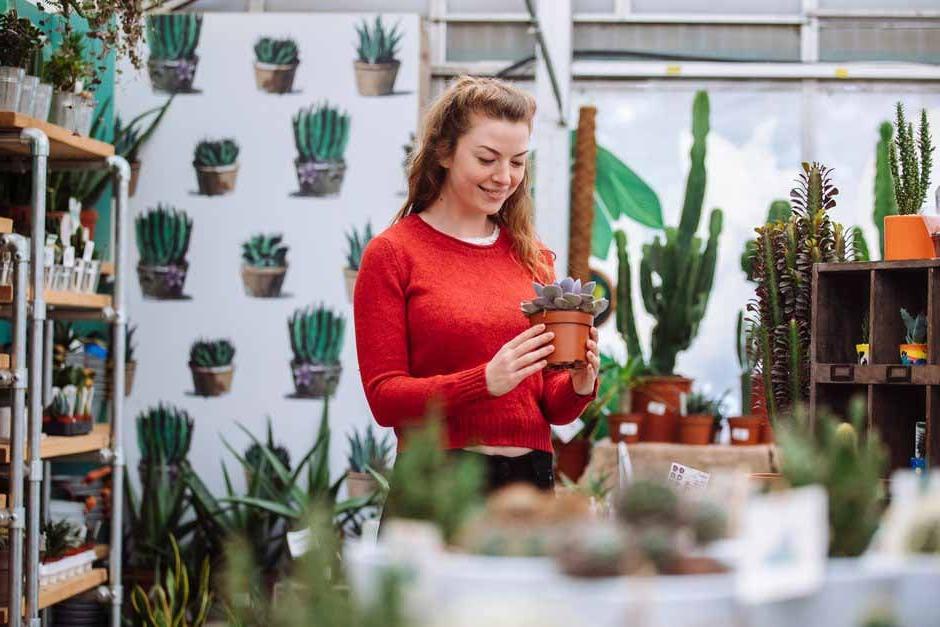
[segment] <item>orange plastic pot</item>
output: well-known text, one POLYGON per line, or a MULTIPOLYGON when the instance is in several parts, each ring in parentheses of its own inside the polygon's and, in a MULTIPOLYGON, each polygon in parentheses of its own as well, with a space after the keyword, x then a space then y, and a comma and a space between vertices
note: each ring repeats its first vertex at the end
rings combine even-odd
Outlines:
POLYGON ((763 444, 771 444, 775 443, 775 437, 773 427, 770 421, 766 416, 762 416, 761 426, 760 441, 763 444))
POLYGON ((703 414, 694 414, 679 417, 679 443, 690 445, 707 445, 712 443, 714 420, 713 415, 703 414))
POLYGON ((932 235, 940 231, 940 216, 906 215, 886 216, 884 220, 885 260, 931 259, 937 256, 932 235))
POLYGON ((661 377, 646 377, 639 379, 636 385, 631 388, 632 410, 645 415, 641 430, 641 441, 674 442, 678 439, 678 426, 682 403, 683 394, 689 394, 693 381, 679 376, 665 376, 661 377))
POLYGON ((591 450, 591 442, 583 439, 575 439, 566 443, 556 440, 554 441, 555 457, 555 472, 556 482, 560 482, 562 474, 574 482, 580 478, 588 464, 591 450))
POLYGON ((645 417, 643 413, 634 412, 626 414, 613 414, 608 417, 608 424, 610 437, 613 442, 635 443, 640 441, 640 434, 645 417))
POLYGON ((760 443, 761 437, 763 417, 756 415, 746 415, 748 416, 733 417, 728 419, 731 432, 731 441, 732 445, 744 446, 745 445, 756 445, 760 443))
POLYGON ((530 326, 541 324, 546 324, 546 332, 553 332, 554 336, 551 342, 555 349, 546 359, 550 368, 562 369, 581 368, 587 366, 586 355, 587 349, 586 345, 594 319, 593 314, 579 311, 563 311, 554 310, 538 312, 529 316, 530 326))

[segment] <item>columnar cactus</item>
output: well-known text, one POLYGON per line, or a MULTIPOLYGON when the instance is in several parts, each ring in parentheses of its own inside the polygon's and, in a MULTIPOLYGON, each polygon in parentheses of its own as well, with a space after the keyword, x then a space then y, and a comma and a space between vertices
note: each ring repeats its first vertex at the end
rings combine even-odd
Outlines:
POLYGON ((169 60, 192 59, 195 55, 195 50, 198 44, 201 28, 202 16, 192 13, 174 13, 170 14, 152 14, 147 16, 147 39, 152 59, 161 60, 169 60))
POLYGON ((141 264, 149 266, 159 266, 180 265, 184 263, 188 249, 192 226, 192 221, 184 211, 179 211, 172 207, 161 203, 155 208, 136 218, 135 223, 136 238, 139 251, 141 264))
POLYGON ((531 315, 544 311, 579 311, 597 316, 605 311, 609 305, 609 301, 604 298, 595 300, 593 293, 595 285, 593 281, 582 284, 580 280, 567 277, 559 281, 545 285, 533 282, 536 298, 521 303, 521 311, 527 315, 531 315))
POLYGON ((344 316, 332 312, 321 305, 315 308, 311 307, 296 310, 288 321, 288 329, 295 363, 319 364, 334 365, 338 364, 343 342, 346 321, 344 316))
POLYGON ((239 153, 239 145, 232 139, 223 139, 221 140, 204 140, 199 142, 194 151, 194 158, 193 165, 199 167, 213 167, 233 165, 236 161, 239 153))
POLYGON ((295 144, 299 155, 298 160, 302 162, 321 161, 342 161, 349 137, 350 116, 325 103, 300 110, 294 117, 293 122, 295 144))
POLYGON ((915 142, 913 125, 905 120, 902 103, 898 102, 896 106, 895 141, 890 147, 889 159, 899 214, 907 215, 920 213, 929 188, 932 165, 932 153, 934 149, 929 131, 929 127, 926 110, 922 109, 918 136, 915 142))
POLYGON ((258 62, 276 65, 289 65, 299 63, 299 58, 297 45, 295 41, 291 39, 275 39, 264 37, 255 44, 254 49, 256 56, 258 62))

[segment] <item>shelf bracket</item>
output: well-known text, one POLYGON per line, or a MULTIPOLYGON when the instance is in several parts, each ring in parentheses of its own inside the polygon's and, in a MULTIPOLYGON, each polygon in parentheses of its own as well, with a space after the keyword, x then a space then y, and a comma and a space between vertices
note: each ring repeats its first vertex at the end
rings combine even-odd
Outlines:
POLYGON ((25 508, 20 507, 14 508, 0 509, 0 527, 6 527, 12 529, 23 529, 25 525, 25 508))

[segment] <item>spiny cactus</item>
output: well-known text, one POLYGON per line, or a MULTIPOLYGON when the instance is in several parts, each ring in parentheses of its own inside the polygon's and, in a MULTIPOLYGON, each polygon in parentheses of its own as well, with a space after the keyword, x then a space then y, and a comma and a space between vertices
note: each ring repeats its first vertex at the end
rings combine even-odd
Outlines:
POLYGON ((193 164, 198 167, 213 167, 233 165, 236 161, 239 153, 239 145, 232 139, 223 139, 221 140, 204 140, 199 142, 194 151, 194 159, 193 164))
POLYGON ((398 50, 398 44, 404 34, 398 32, 399 23, 389 30, 383 25, 381 15, 377 15, 372 29, 364 19, 361 24, 356 26, 359 37, 359 43, 357 49, 358 57, 361 62, 373 64, 382 63, 389 63, 395 61, 395 56, 398 50))
POLYGON ((199 40, 202 21, 202 16, 194 13, 174 13, 170 14, 151 14, 147 16, 147 39, 152 59, 159 60, 169 60, 192 59, 199 40))
POLYGON ((185 410, 161 403, 156 407, 152 407, 137 416, 137 437, 142 463, 162 465, 174 465, 185 459, 191 446, 193 427, 193 419, 185 410))
MULTIPOLYGON (((792 211, 788 201, 779 199, 771 202, 768 212, 767 218, 765 223, 784 222, 788 220, 792 211)), ((753 258, 756 245, 755 240, 751 239, 745 242, 745 248, 741 258, 741 268, 745 273, 748 281, 754 281, 753 272, 753 258)))
POLYGON ((879 140, 876 146, 876 155, 874 189, 874 205, 873 220, 879 234, 879 242, 882 259, 884 257, 884 218, 890 215, 898 215, 898 207, 894 189, 890 163, 890 153, 892 149, 893 127, 890 122, 884 121, 879 128, 879 140))
POLYGON ((905 120, 902 103, 896 103, 895 142, 890 146, 889 159, 899 214, 906 215, 919 213, 926 199, 926 195, 929 188, 932 163, 932 153, 934 149, 930 135, 926 110, 922 109, 918 136, 915 144, 913 125, 905 120))
POLYGON ((346 321, 344 316, 320 306, 296 310, 288 321, 288 329, 295 363, 322 364, 338 364, 343 341, 346 321))
POLYGON ((284 65, 295 64, 299 62, 298 50, 296 42, 292 39, 276 39, 264 37, 255 44, 254 49, 256 56, 258 62, 277 65, 284 65))
POLYGON ((200 339, 193 343, 190 352, 190 365, 205 368, 210 368, 225 367, 231 365, 235 354, 235 348, 229 341, 224 339, 210 340, 200 339))
POLYGON ((906 333, 906 343, 911 344, 921 344, 926 343, 927 329, 927 319, 925 313, 919 313, 916 317, 912 316, 905 308, 901 308, 900 313, 905 325, 906 333))
POLYGON ((136 218, 135 223, 136 239, 140 255, 141 264, 151 266, 180 265, 184 263, 188 249, 193 222, 185 212, 161 203, 155 208, 136 218))
POLYGON ((349 446, 348 461, 350 470, 357 472, 367 472, 367 467, 379 473, 385 473, 388 469, 388 465, 393 446, 388 433, 380 440, 375 437, 372 426, 369 425, 361 438, 359 432, 355 432, 351 435, 347 435, 349 446))
POLYGON ((372 239, 373 235, 371 227, 371 223, 368 222, 361 234, 354 226, 351 233, 346 232, 347 246, 347 268, 358 271, 363 251, 370 240, 372 239))
POLYGON ((295 143, 301 162, 320 161, 342 161, 349 137, 350 117, 347 113, 340 113, 339 109, 325 102, 300 110, 293 118, 293 124, 295 143))
POLYGON ((609 301, 604 298, 595 300, 594 294, 595 282, 589 282, 582 284, 580 280, 567 277, 559 281, 545 285, 533 282, 536 298, 521 303, 521 311, 527 315, 531 315, 544 311, 579 311, 597 316, 605 311, 609 305, 609 301))
POLYGON ((279 234, 266 235, 258 234, 242 244, 242 259, 246 264, 254 267, 279 268, 287 266, 286 256, 289 250, 287 245, 282 243, 283 236, 279 234))

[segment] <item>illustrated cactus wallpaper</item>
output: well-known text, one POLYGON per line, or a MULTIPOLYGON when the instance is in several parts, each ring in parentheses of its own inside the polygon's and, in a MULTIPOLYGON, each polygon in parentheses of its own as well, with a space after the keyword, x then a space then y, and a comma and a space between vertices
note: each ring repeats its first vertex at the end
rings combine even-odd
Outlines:
MULTIPOLYGON (((401 203, 402 142, 415 134, 418 119, 419 17, 390 14, 214 14, 153 16, 147 22, 147 67, 139 72, 124 66, 114 93, 118 113, 126 115, 162 104, 168 93, 179 94, 140 157, 147 163, 131 205, 129 308, 138 327, 136 383, 125 412, 132 417, 161 402, 185 410, 194 420, 193 450, 216 450, 221 432, 239 449, 250 444, 235 422, 261 433, 269 415, 280 440, 298 457, 312 445, 325 395, 330 397, 331 430, 341 435, 373 421, 358 378, 350 296, 363 249, 373 234, 383 230, 401 203)), ((211 489, 223 491, 222 472, 213 456, 193 456, 192 463, 211 489)), ((335 474, 345 465, 343 446, 331 451, 335 474)))

